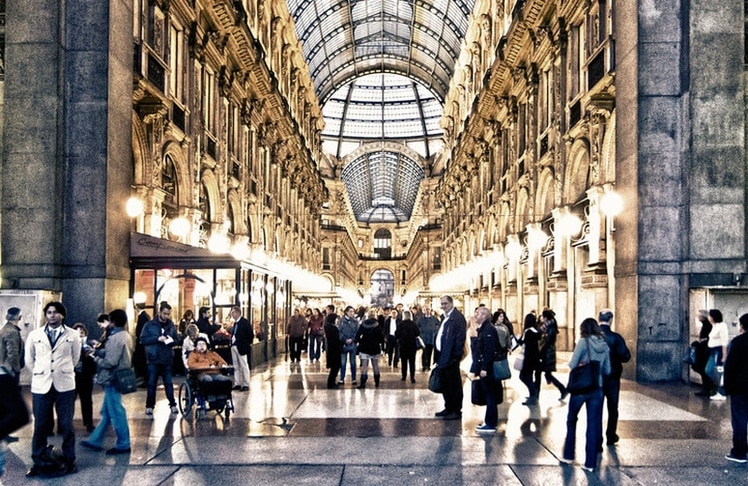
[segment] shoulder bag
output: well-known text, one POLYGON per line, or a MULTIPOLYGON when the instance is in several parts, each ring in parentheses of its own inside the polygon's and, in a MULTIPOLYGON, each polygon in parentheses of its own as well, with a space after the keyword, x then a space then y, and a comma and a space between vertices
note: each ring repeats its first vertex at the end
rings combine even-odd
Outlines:
POLYGON ((518 371, 522 371, 523 370, 524 358, 524 345, 517 353, 514 359, 513 368, 518 371))
POLYGON ((511 372, 507 358, 502 358, 504 359, 497 360, 493 362, 493 375, 495 380, 506 380, 511 378, 511 372))
POLYGON ((428 389, 435 393, 442 393, 443 387, 441 377, 441 371, 439 367, 433 367, 430 373, 428 384, 428 389))
POLYGON ((589 338, 585 338, 587 349, 587 357, 586 361, 578 363, 576 367, 571 370, 567 387, 567 391, 573 395, 577 395, 587 393, 595 390, 599 388, 600 362, 591 360, 589 348, 589 338))
POLYGON ((133 368, 126 368, 118 369, 115 371, 114 378, 115 388, 122 394, 128 394, 137 391, 137 379, 133 368))

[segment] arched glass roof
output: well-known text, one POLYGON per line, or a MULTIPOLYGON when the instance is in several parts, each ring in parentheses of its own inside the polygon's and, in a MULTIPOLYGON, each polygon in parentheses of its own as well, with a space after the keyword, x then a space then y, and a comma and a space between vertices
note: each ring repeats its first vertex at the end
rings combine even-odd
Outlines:
POLYGON ((353 79, 372 72, 394 72, 417 79, 443 101, 447 93, 455 62, 459 54, 461 43, 468 26, 468 17, 474 6, 474 0, 287 0, 289 11, 294 18, 297 36, 300 41, 319 99, 323 105, 334 91, 353 79))
POLYGON ((322 137, 325 150, 339 158, 343 158, 364 143, 379 140, 398 140, 427 159, 442 146, 441 138, 442 131, 439 125, 442 111, 442 104, 427 88, 415 81, 400 75, 381 73, 361 76, 336 91, 324 106, 322 111, 326 124, 322 137))
POLYGON ((410 218, 424 172, 415 160, 419 156, 428 159, 441 148, 440 116, 475 0, 286 0, 321 105, 326 126, 322 136, 324 150, 340 159, 374 141, 395 142, 403 149, 399 152, 391 147, 359 156, 345 167, 342 174, 357 220, 361 222, 401 222, 410 218))
POLYGON ((416 161, 402 153, 384 150, 365 153, 351 161, 343 170, 341 176, 346 186, 357 221, 366 223, 379 222, 398 222, 407 221, 411 216, 421 181, 424 177, 424 171, 416 161))

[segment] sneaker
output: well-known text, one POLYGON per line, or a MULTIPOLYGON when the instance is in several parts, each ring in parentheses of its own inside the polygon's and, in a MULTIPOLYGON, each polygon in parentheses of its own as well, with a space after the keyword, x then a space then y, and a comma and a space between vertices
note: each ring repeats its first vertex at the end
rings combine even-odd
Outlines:
POLYGON ((337 383, 339 385, 343 385, 344 383, 344 381, 342 380, 338 380, 337 383))
POLYGON ((171 414, 178 414, 179 412, 179 411, 176 405, 172 405, 170 408, 171 412, 171 414))
POLYGON ((559 396, 559 401, 563 401, 567 398, 569 394, 568 390, 564 389, 561 393, 560 398, 559 396))
POLYGON ((748 460, 746 457, 740 458, 732 455, 732 453, 729 453, 725 455, 725 459, 726 459, 730 461, 742 464, 745 464, 748 460))
POLYGON ((559 460, 562 464, 566 464, 569 465, 573 464, 574 460, 561 457, 559 460))
POLYGON ((594 468, 593 467, 583 466, 582 465, 582 470, 589 472, 594 472, 594 468))
POLYGON ((150 416, 149 417, 153 416, 153 408, 151 407, 147 407, 145 412, 146 416, 150 416))
POLYGON ((717 393, 710 397, 710 400, 715 401, 724 401, 726 400, 726 396, 720 393, 717 393))
POLYGON ((496 428, 494 427, 489 426, 485 424, 484 424, 477 426, 475 430, 479 434, 491 434, 496 432, 496 428))

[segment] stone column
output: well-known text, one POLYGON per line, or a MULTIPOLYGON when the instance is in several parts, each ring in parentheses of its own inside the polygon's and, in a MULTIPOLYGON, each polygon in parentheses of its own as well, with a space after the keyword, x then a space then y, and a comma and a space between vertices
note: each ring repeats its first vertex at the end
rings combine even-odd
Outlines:
POLYGON ((688 296, 690 288, 730 284, 733 271, 745 271, 745 165, 743 71, 743 1, 726 0, 715 10, 713 2, 672 0, 658 1, 616 2, 616 92, 617 102, 616 187, 627 204, 616 222, 616 326, 633 348, 634 362, 624 367, 624 376, 642 381, 677 380, 686 374, 680 361, 689 336, 688 296))
POLYGON ((2 173, 2 286, 23 289, 48 289, 62 292, 70 323, 81 320, 91 323, 102 310, 125 306, 128 292, 129 269, 128 236, 130 221, 124 210, 132 182, 131 117, 132 90, 132 3, 123 1, 93 2, 86 0, 27 0, 22 2, 8 2, 6 6, 6 65, 4 134, 2 173))

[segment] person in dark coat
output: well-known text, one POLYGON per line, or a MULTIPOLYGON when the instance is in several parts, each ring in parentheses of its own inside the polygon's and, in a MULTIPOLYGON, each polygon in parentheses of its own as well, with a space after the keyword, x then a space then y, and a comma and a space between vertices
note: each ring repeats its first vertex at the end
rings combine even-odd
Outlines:
POLYGON ((475 314, 475 318, 479 326, 477 330, 477 336, 471 343, 473 361, 471 365, 470 372, 479 377, 480 383, 486 402, 486 410, 483 424, 476 427, 476 432, 480 434, 490 434, 496 432, 498 421, 498 405, 503 398, 503 385, 501 380, 497 380, 494 375, 493 362, 506 357, 508 349, 511 344, 511 338, 508 328, 504 327, 504 332, 506 339, 505 343, 500 342, 499 332, 492 323, 490 310, 485 307, 477 307, 475 314))
POLYGON ((221 324, 214 324, 210 321, 212 312, 210 308, 204 306, 199 308, 198 314, 198 319, 196 323, 199 333, 202 333, 208 336, 209 344, 211 344, 213 339, 213 335, 221 328, 221 324))
POLYGON ((608 420, 606 431, 607 445, 613 445, 618 442, 619 438, 617 434, 618 412, 618 408, 620 392, 620 384, 623 368, 622 364, 631 360, 631 354, 623 337, 612 330, 610 324, 613 318, 613 312, 608 309, 603 309, 599 314, 599 321, 601 330, 610 350, 611 373, 603 377, 603 387, 604 399, 607 404, 608 420))
POLYGON ((564 401, 568 395, 566 388, 558 379, 553 376, 552 372, 556 371, 556 341, 558 333, 558 325, 555 318, 555 313, 549 309, 544 309, 541 315, 541 329, 543 333, 540 346, 541 366, 543 372, 547 383, 552 384, 559 390, 560 394, 559 400, 564 401))
POLYGON ((462 377, 460 366, 465 348, 465 342, 467 335, 467 325, 464 315, 454 307, 453 297, 444 294, 439 301, 444 314, 443 320, 436 335, 435 344, 437 369, 442 381, 442 394, 444 399, 445 407, 442 411, 435 413, 436 417, 446 420, 460 420, 462 416, 463 388, 462 377))
POLYGON ((702 309, 699 313, 699 321, 701 325, 698 339, 691 344, 695 347, 696 360, 692 365, 692 369, 701 376, 702 384, 702 390, 694 394, 698 396, 710 397, 717 386, 706 371, 706 366, 709 360, 710 355, 709 344, 709 334, 712 330, 712 325, 708 318, 708 312, 702 309))
POLYGON ((727 356, 724 363, 724 387, 726 395, 730 397, 732 436, 733 448, 724 458, 734 462, 741 463, 748 463, 748 332, 748 314, 744 314, 739 317, 739 335, 732 340, 729 346, 727 356))
POLYGON ((327 368, 330 370, 327 382, 327 388, 332 389, 338 388, 336 381, 337 375, 340 371, 342 364, 341 356, 343 349, 337 324, 338 316, 336 315, 334 305, 327 305, 326 310, 325 323, 324 327, 327 344, 326 351, 327 368))
POLYGON ((415 383, 415 358, 417 349, 416 344, 416 339, 420 334, 420 330, 412 319, 412 315, 410 311, 403 311, 403 319, 397 327, 395 335, 397 340, 397 345, 400 351, 402 381, 405 381, 407 377, 407 370, 410 369, 410 379, 411 383, 415 383))
POLYGON ((147 387, 148 372, 145 351, 145 347, 138 338, 141 334, 144 326, 151 320, 151 316, 146 312, 144 303, 137 303, 136 308, 138 315, 136 324, 135 335, 136 338, 135 349, 132 359, 133 365, 138 381, 139 387, 147 387))
POLYGON ((424 348, 422 351, 422 371, 427 371, 432 365, 435 336, 440 323, 438 318, 433 315, 430 306, 423 306, 423 315, 417 322, 420 334, 424 342, 424 348))
POLYGON ((251 325, 247 319, 242 316, 241 310, 237 305, 231 308, 231 316, 234 320, 234 324, 232 329, 231 348, 232 363, 235 369, 234 378, 234 385, 233 389, 245 392, 249 390, 250 376, 250 371, 248 357, 251 352, 251 348, 254 338, 251 325))
POLYGON ((145 346, 146 358, 148 366, 148 383, 146 401, 146 416, 152 417, 155 403, 158 378, 162 378, 165 394, 170 406, 172 414, 178 414, 172 380, 173 374, 172 369, 174 358, 174 346, 178 341, 178 335, 175 323, 170 319, 172 308, 166 301, 160 303, 159 314, 145 325, 139 337, 140 342, 145 346))
POLYGON ((355 339, 358 345, 358 349, 361 362, 361 370, 360 383, 357 388, 364 389, 368 378, 368 364, 370 360, 372 364, 375 387, 379 387, 380 383, 380 372, 378 362, 381 357, 382 351, 385 345, 384 334, 376 316, 375 310, 370 310, 367 317, 359 327, 355 339))
POLYGON ((72 327, 80 333, 82 351, 80 359, 74 369, 75 373, 76 391, 80 404, 82 420, 87 431, 91 433, 94 429, 93 422, 93 403, 92 398, 94 379, 97 369, 96 364, 92 356, 87 351, 91 349, 88 343, 88 331, 86 327, 83 323, 77 323, 72 327))
POLYGON ((529 406, 536 405, 538 402, 542 371, 541 368, 539 344, 542 335, 537 327, 537 320, 535 314, 530 313, 525 316, 524 325, 524 331, 521 340, 523 345, 524 355, 523 363, 519 378, 528 389, 530 395, 522 404, 529 406))

